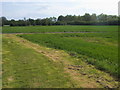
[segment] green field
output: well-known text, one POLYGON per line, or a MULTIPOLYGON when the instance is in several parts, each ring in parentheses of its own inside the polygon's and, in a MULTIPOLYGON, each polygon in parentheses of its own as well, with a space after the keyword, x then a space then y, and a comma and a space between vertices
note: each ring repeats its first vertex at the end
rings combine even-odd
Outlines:
POLYGON ((12 87, 19 88, 25 87, 26 88, 61 88, 89 88, 94 87, 92 88, 101 87, 118 87, 117 81, 116 80, 119 75, 120 77, 120 73, 118 73, 118 26, 40 26, 12 27, 6 26, 5 28, 4 26, 2 32, 7 34, 3 35, 3 62, 2 60, 3 66, 3 86, 4 88, 8 88, 12 87), (71 32, 69 33, 52 33, 54 32, 71 32), (83 32, 81 33, 70 33, 72 32, 83 32), (44 33, 46 32, 53 32, 51 33, 44 33), (32 33, 30 34, 24 34, 25 33, 32 33), (43 32, 40 35, 39 32, 43 32), (84 33, 84 32, 88 32, 89 33, 84 33), (90 33, 90 32, 94 32, 95 33, 90 33), (23 34, 19 34, 19 33, 23 33, 23 34), (17 34, 12 34, 15 33, 17 34), (81 67, 83 68, 78 68, 81 67))
POLYGON ((108 32, 113 31, 118 31, 118 26, 24 26, 18 27, 20 26, 13 27, 5 26, 7 27, 3 27, 3 31, 1 32, 6 33, 33 33, 34 32, 35 33, 40 32, 44 33, 45 32, 76 32, 85 31, 89 32, 98 31, 110 31, 108 32))
POLYGON ((9 38, 3 37, 3 61, 1 62, 5 63, 3 65, 3 88, 37 88, 45 88, 50 87, 48 88, 57 87, 73 87, 72 82, 70 80, 68 75, 64 73, 64 71, 63 66, 59 64, 57 65, 48 58, 41 54, 37 52, 32 49, 26 47, 18 43, 14 40, 9 38))
POLYGON ((77 57, 79 58, 87 56, 87 60, 86 58, 85 61, 96 66, 96 68, 97 68, 104 71, 111 73, 113 75, 117 76, 118 74, 118 52, 117 37, 117 33, 113 33, 114 32, 110 33, 88 33, 70 34, 41 34, 23 35, 19 35, 19 36, 29 40, 35 43, 49 47, 57 49, 61 49, 67 51, 72 55, 77 57))

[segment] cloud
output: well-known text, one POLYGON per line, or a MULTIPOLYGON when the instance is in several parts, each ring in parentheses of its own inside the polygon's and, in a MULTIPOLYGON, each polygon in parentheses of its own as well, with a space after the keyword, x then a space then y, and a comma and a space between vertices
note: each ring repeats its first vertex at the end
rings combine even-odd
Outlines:
POLYGON ((0 3, 0 16, 2 16, 2 3, 0 3))
POLYGON ((90 13, 90 14, 94 13, 99 14, 104 13, 106 14, 117 15, 118 11, 118 1, 116 0, 4 0, 7 1, 13 1, 11 2, 3 2, 3 13, 4 11, 3 15, 9 18, 16 18, 14 19, 26 17, 29 18, 29 17, 34 18, 42 18, 54 16, 65 15, 69 14, 74 15, 82 15, 86 13, 90 13))
MULTIPOLYGON (((0 2, 75 2, 75 1, 79 1, 79 0, 5 0, 3 1, 3 0, 0 0, 0 2)), ((82 1, 80 0, 80 1, 82 1)))
POLYGON ((119 0, 118 7, 118 15, 120 15, 120 2, 119 0))

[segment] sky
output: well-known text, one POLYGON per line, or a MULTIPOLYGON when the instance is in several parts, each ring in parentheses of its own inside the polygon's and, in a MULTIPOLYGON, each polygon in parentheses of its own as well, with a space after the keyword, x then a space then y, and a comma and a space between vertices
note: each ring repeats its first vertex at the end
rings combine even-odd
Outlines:
POLYGON ((102 13, 110 15, 118 15, 118 4, 119 0, 0 0, 0 16, 4 16, 8 18, 6 19, 23 19, 24 17, 29 18, 34 18, 32 19, 40 18, 53 17, 58 17, 60 15, 84 15, 86 13, 91 13, 89 14, 96 13, 98 15, 102 13))

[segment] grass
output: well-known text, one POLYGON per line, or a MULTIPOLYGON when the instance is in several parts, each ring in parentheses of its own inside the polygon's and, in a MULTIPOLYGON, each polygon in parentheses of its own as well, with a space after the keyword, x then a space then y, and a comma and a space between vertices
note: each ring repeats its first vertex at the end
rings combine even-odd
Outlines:
MULTIPOLYGON (((2 73, 1 75, 2 71, 2 35, 0 35, 0 89, 2 89, 2 73)), ((0 27, 0 29, 1 29, 1 28, 0 27)))
POLYGON ((49 47, 57 49, 61 49, 67 51, 73 56, 77 56, 78 58, 82 57, 80 55, 86 56, 90 58, 84 59, 84 60, 89 63, 94 65, 99 69, 108 72, 114 76, 118 77, 118 47, 114 45, 113 46, 114 42, 117 46, 117 33, 95 33, 97 34, 89 33, 85 34, 81 33, 83 34, 41 34, 23 35, 19 35, 19 36, 29 40, 35 43, 49 47), (94 38, 98 39, 99 37, 100 43, 99 40, 96 44, 96 42, 91 42, 84 40, 84 36, 85 38, 87 37, 94 38), (105 43, 101 43, 104 39, 106 40, 105 43), (109 42, 110 44, 110 45, 108 44, 109 42), (82 36, 82 40, 81 38, 82 36))
POLYGON ((14 40, 13 40, 9 38, 3 37, 3 88, 51 88, 68 87, 73 87, 73 85, 69 78, 68 74, 65 74, 63 68, 62 64, 57 64, 51 61, 51 60, 39 53, 30 48, 24 46, 14 40))
POLYGON ((94 83, 97 87, 100 87, 96 85, 96 81, 101 80, 100 83, 103 82, 102 86, 107 86, 107 83, 111 87, 117 87, 117 84, 115 80, 111 79, 111 76, 108 75, 112 75, 116 77, 119 75, 120 77, 120 73, 118 73, 118 26, 28 26, 24 27, 3 27, 2 33, 19 33, 40 32, 74 32, 85 31, 89 32, 94 31, 100 32, 102 33, 76 33, 48 34, 42 34, 16 35, 20 37, 16 37, 18 38, 22 37, 20 41, 15 41, 15 38, 10 38, 9 35, 4 35, 9 37, 3 37, 3 88, 8 88, 12 87, 17 88, 24 88, 22 87, 31 88, 54 88, 77 87, 88 87, 94 87, 94 83), (83 68, 82 68, 78 71, 80 74, 77 73, 72 70, 67 71, 71 75, 69 75, 63 71, 65 70, 69 70, 64 68, 69 68, 69 66, 64 66, 63 63, 66 65, 68 64, 73 65, 79 65, 85 67, 83 68), (45 49, 36 47, 37 44, 41 46, 47 48, 45 49), (30 41, 29 43, 23 41, 26 39, 30 41), (30 43, 36 43, 36 45, 35 46, 30 43), (42 49, 42 53, 38 53, 40 49, 41 51, 42 49), (60 54, 56 56, 57 52, 60 54), (71 77, 73 77, 73 79, 71 82, 71 77), (25 44, 29 44, 26 47, 25 44), (68 54, 70 55, 66 55, 66 51, 68 54), (54 62, 55 59, 58 62, 54 62), (89 81, 93 79, 93 82, 89 81), (90 84, 86 84, 90 82, 92 83, 90 84), (85 62, 89 63, 90 64, 86 64, 85 62), (93 77, 89 79, 88 78, 88 77, 93 77), (100 31, 105 31, 104 33, 102 32, 100 31), (94 69, 97 68, 101 70, 94 69), (107 74, 105 72, 108 72, 109 74, 107 74), (100 72, 102 71, 106 71, 104 72, 100 72), (88 66, 91 64, 93 65, 88 66), (61 51, 63 52, 58 52, 61 51))
POLYGON ((53 87, 62 88, 67 88, 65 87, 73 88, 71 87, 78 88, 101 88, 105 87, 114 88, 118 87, 118 82, 112 77, 107 73, 101 71, 97 69, 92 65, 88 64, 81 60, 82 58, 83 60, 86 59, 81 57, 80 59, 70 56, 68 53, 63 50, 57 50, 52 48, 48 48, 31 42, 22 38, 18 37, 17 37, 14 35, 9 34, 7 35, 3 35, 5 36, 3 39, 4 43, 3 45, 4 49, 3 54, 6 55, 7 58, 4 57, 3 64, 3 70, 8 72, 4 73, 3 71, 3 81, 4 87, 2 88, 17 88, 21 87, 24 88, 28 87, 35 88, 48 88, 50 87, 55 88, 53 87), (17 51, 10 56, 9 54, 14 50, 12 50, 5 47, 9 45, 12 45, 12 47, 17 44, 17 49, 15 48, 11 48, 16 50, 21 49, 21 50, 18 51, 22 51, 19 55, 19 56, 16 53, 18 53, 17 51), (21 56, 21 60, 20 58, 18 63, 18 61, 15 61, 19 59, 16 58, 12 58, 21 56), (33 54, 34 52, 38 54, 40 55, 36 57, 37 56, 33 54), (39 61, 35 59, 39 57, 40 57, 39 61), (32 52, 28 52, 28 50, 33 52, 32 55, 30 53, 32 52), (45 58, 44 59, 44 61, 40 61, 43 59, 41 57, 45 58), (59 73, 55 73, 57 69, 59 73), (27 56, 27 54, 29 54, 32 56, 27 56), (33 60, 33 58, 30 58, 34 56, 35 56, 33 60), (51 70, 51 67, 53 67, 53 70, 51 70), (80 69, 78 70, 72 70, 74 69, 80 69), (27 57, 22 57, 22 56, 26 56, 27 57), (60 79, 64 79, 65 80, 60 80, 60 79), (27 53, 26 55, 26 51, 27 49, 27 53), (65 83, 63 82, 61 81, 65 81, 65 83), (62 75, 61 76, 61 77, 58 76, 62 75), (79 65, 80 67, 77 66, 79 65), (28 60, 29 58, 29 62, 28 60), (64 67, 64 71, 63 69, 64 67), (59 86, 58 84, 59 82, 59 86))
POLYGON ((86 26, 88 25, 84 26, 80 25, 82 26, 24 26, 18 27, 20 26, 12 27, 7 26, 3 27, 3 28, 2 32, 5 33, 33 33, 34 32, 35 33, 40 32, 44 33, 45 32, 76 32, 85 31, 89 32, 98 31, 108 31, 106 32, 110 31, 108 32, 118 31, 118 26, 86 26))

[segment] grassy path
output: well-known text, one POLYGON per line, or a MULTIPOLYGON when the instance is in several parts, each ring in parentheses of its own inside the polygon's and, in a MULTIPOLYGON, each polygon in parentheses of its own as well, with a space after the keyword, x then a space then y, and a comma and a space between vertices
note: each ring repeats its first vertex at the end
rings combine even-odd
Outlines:
POLYGON ((37 88, 45 88, 50 87, 48 88, 57 87, 73 87, 71 82, 69 81, 69 77, 68 75, 64 73, 62 65, 57 65, 48 58, 32 49, 27 47, 23 45, 18 42, 17 42, 10 37, 6 37, 8 38, 3 38, 3 88, 37 88))
POLYGON ((33 87, 40 88, 75 88, 73 87, 80 88, 99 88, 104 87, 108 88, 117 87, 118 82, 108 74, 100 71, 94 68, 94 66, 88 65, 77 58, 74 58, 70 56, 65 52, 61 50, 57 50, 49 48, 35 44, 24 39, 19 37, 17 37, 14 35, 8 34, 10 35, 4 35, 3 38, 3 87, 7 88, 14 87, 18 88, 25 87, 30 88, 28 87, 35 88, 33 87))

